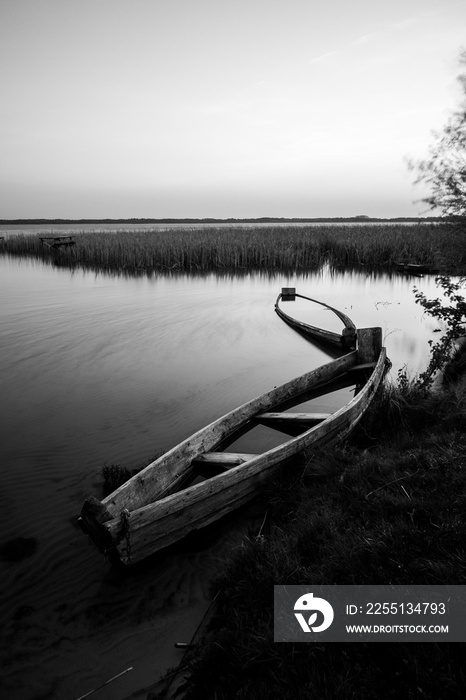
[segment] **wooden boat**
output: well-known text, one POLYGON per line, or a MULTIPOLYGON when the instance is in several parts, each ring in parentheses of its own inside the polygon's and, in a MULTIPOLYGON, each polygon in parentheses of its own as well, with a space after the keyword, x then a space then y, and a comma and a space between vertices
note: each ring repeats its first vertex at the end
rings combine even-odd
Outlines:
POLYGON ((157 459, 101 501, 91 496, 84 503, 80 519, 81 526, 101 551, 112 559, 129 566, 174 543, 192 531, 206 526, 242 505, 252 498, 276 468, 306 449, 333 444, 347 437, 367 409, 384 374, 386 356, 381 327, 356 330, 356 348, 330 362, 245 403, 203 428, 157 459), (283 443, 259 454, 232 453, 225 450, 238 434, 261 424, 271 426, 284 434, 283 443), (346 381, 347 386, 357 383, 357 376, 360 382, 357 392, 347 405, 331 414, 308 412, 301 405, 301 412, 292 411, 311 398, 329 393, 335 382, 346 381), (192 483, 198 475, 206 477, 203 481, 192 483))
POLYGON ((415 275, 430 274, 435 274, 439 272, 439 270, 429 265, 421 264, 407 263, 397 262, 396 267, 397 271, 415 275))
POLYGON ((324 303, 296 293, 295 288, 283 288, 281 293, 278 296, 275 305, 275 311, 286 323, 303 335, 325 345, 329 345, 344 350, 351 350, 356 348, 356 327, 352 320, 345 314, 334 308, 324 303), (330 310, 337 315, 344 324, 344 328, 340 334, 303 323, 286 314, 280 307, 280 301, 294 301, 296 297, 304 299, 320 305, 330 310))

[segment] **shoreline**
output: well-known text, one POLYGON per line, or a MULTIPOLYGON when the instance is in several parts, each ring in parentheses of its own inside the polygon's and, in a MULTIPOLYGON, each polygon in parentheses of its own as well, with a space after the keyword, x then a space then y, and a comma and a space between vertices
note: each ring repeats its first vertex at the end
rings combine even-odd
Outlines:
MULTIPOLYGON (((244 698, 262 700, 274 696, 286 700, 301 697, 304 689, 321 700, 354 696, 362 699, 415 697, 420 687, 424 698, 462 697, 466 689, 466 680, 459 664, 464 645, 445 642, 441 644, 375 643, 305 644, 277 644, 273 642, 273 603, 270 590, 272 584, 323 585, 372 585, 463 584, 466 579, 466 547, 462 534, 466 525, 462 496, 466 487, 466 374, 464 369, 452 382, 421 396, 414 385, 383 388, 374 407, 346 444, 321 454, 317 460, 303 466, 291 481, 286 475, 272 484, 268 492, 272 507, 272 531, 262 542, 252 542, 228 562, 222 576, 214 583, 214 589, 222 591, 216 613, 199 646, 191 652, 190 671, 182 697, 186 700, 244 698), (391 687, 387 692, 387 663, 390 667, 391 687)), ((466 357, 466 345, 461 344, 461 356, 466 357)))

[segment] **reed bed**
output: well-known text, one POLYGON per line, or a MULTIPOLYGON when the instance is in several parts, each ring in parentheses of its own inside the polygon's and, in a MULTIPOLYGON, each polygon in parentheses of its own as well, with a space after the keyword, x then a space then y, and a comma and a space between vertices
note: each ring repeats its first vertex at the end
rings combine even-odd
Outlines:
POLYGON ((12 235, 3 241, 1 252, 12 255, 38 258, 63 267, 79 267, 127 273, 182 273, 224 272, 237 273, 261 270, 287 272, 315 270, 325 262, 334 268, 391 269, 398 262, 420 263, 436 266, 461 259, 466 266, 466 250, 462 238, 451 229, 439 224, 405 225, 365 225, 297 226, 190 228, 146 231, 78 232, 75 237, 77 244, 71 247, 49 248, 41 243, 39 235, 23 234, 12 235), (458 257, 460 242, 463 253, 458 257))

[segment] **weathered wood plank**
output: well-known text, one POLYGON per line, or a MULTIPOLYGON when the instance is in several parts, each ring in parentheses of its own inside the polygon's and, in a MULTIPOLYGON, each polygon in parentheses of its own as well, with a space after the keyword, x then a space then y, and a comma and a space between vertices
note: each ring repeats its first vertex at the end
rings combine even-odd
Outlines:
POLYGON ((323 343, 332 345, 339 348, 342 348, 343 337, 342 335, 334 332, 312 326, 296 320, 284 313, 281 309, 277 309, 277 313, 286 323, 306 336, 313 338, 323 343))
POLYGON ((294 288, 282 288, 281 295, 281 299, 284 301, 294 301, 296 296, 296 289, 294 288))
POLYGON ((84 533, 89 535, 103 552, 112 546, 112 539, 102 525, 113 518, 112 514, 109 512, 103 503, 93 496, 89 496, 86 500, 83 506, 79 520, 79 524, 84 533))
POLYGON ((317 300, 298 294, 295 296, 305 299, 323 306, 334 312, 343 323, 346 328, 351 328, 356 332, 356 327, 353 321, 345 314, 337 309, 317 300))
POLYGON ((355 365, 348 370, 349 373, 354 372, 369 370, 374 370, 372 369, 376 366, 376 362, 366 362, 368 363, 359 364, 355 365))
POLYGON ((332 414, 326 413, 296 413, 274 412, 268 412, 257 415, 254 420, 273 429, 293 436, 297 436, 307 428, 327 419, 332 414))
POLYGON ((382 348, 382 328, 378 327, 372 328, 357 329, 357 338, 358 364, 370 363, 376 361, 382 348))
POLYGON ((244 463, 257 456, 257 454, 220 452, 208 452, 197 457, 193 460, 192 465, 197 474, 205 478, 210 478, 227 470, 244 463))
POLYGON ((39 237, 41 241, 50 240, 58 241, 67 240, 72 240, 74 239, 74 235, 57 235, 53 236, 39 236, 39 237))
POLYGON ((194 458, 194 463, 208 463, 224 465, 225 467, 232 466, 236 466, 257 456, 257 454, 245 453, 214 452, 207 452, 194 458))
POLYGON ((254 419, 262 423, 272 423, 278 421, 280 421, 296 423, 296 422, 310 424, 317 423, 325 420, 332 414, 328 413, 296 413, 274 412, 267 412, 256 415, 254 419))
POLYGON ((42 244, 50 248, 56 248, 64 246, 72 246, 76 244, 73 236, 57 235, 59 236, 41 236, 39 237, 42 244))

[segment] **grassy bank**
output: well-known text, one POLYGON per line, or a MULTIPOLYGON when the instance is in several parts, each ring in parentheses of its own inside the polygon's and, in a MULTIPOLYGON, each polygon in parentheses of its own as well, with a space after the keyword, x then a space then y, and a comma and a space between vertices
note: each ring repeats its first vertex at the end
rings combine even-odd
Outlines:
MULTIPOLYGON (((466 247, 464 236, 439 224, 405 225, 390 225, 363 224, 302 227, 293 226, 202 228, 143 231, 122 231, 114 233, 81 232, 76 234, 76 246, 51 249, 42 244, 38 235, 24 234, 13 235, 4 240, 0 251, 11 255, 35 257, 63 267, 80 267, 125 273, 218 272, 238 273, 259 270, 288 272, 314 270, 327 260, 332 266, 360 269, 392 269, 398 261, 419 263, 441 267, 452 273, 466 266, 466 247)), ((39 235, 48 235, 45 230, 39 235)))
POLYGON ((415 698, 435 700, 466 696, 466 668, 463 643, 427 643, 279 644, 273 642, 273 584, 466 584, 466 380, 460 379, 440 393, 423 395, 412 386, 384 388, 371 412, 348 445, 320 455, 290 473, 289 469, 272 483, 265 500, 272 526, 264 538, 253 537, 233 553, 227 568, 213 588, 220 591, 217 613, 208 634, 191 656, 185 700, 226 700, 232 698, 256 700, 415 698))

